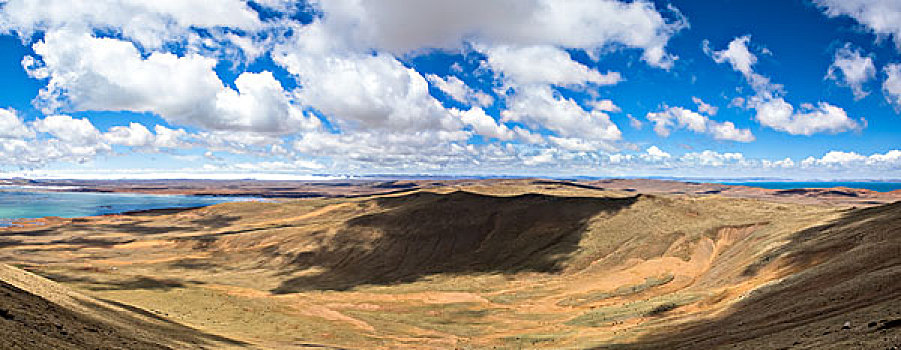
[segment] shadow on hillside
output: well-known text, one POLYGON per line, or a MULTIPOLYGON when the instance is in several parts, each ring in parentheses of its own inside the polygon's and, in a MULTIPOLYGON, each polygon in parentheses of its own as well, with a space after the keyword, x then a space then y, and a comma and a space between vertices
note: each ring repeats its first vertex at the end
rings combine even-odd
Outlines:
POLYGON ((127 278, 101 280, 85 276, 76 276, 67 274, 42 272, 38 271, 36 272, 43 277, 59 283, 76 284, 80 284, 80 287, 88 290, 97 291, 130 290, 167 290, 184 287, 184 285, 181 281, 170 279, 161 279, 145 276, 135 276, 127 278))
POLYGON ((589 219, 601 213, 613 213, 631 206, 640 197, 610 198, 560 197, 535 194, 506 197, 482 195, 459 191, 445 195, 423 192, 402 196, 376 199, 383 211, 351 219, 326 246, 314 251, 298 254, 291 263, 298 271, 313 268, 319 273, 292 278, 272 291, 276 293, 288 293, 306 290, 342 290, 365 284, 387 284, 414 281, 429 274, 448 273, 511 273, 528 271, 552 273, 561 271, 564 260, 578 249, 578 244, 587 228, 589 219))
POLYGON ((735 304, 720 317, 703 321, 694 321, 666 331, 648 335, 634 343, 603 346, 603 349, 704 349, 724 347, 745 349, 770 348, 889 348, 901 339, 901 329, 890 325, 901 324, 901 267, 901 202, 877 207, 850 211, 834 222, 800 231, 794 235, 789 243, 766 254, 743 272, 749 277, 758 274, 763 267, 780 259, 782 264, 797 272, 772 285, 757 289, 735 304), (851 322, 851 328, 842 329, 845 321, 851 322))

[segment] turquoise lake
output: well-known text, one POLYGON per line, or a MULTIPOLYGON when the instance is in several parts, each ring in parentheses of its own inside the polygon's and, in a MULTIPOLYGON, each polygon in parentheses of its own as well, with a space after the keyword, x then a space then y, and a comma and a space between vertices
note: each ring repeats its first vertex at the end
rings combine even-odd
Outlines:
POLYGON ((253 200, 253 198, 217 197, 170 195, 158 195, 110 193, 50 192, 38 192, 25 189, 6 188, 0 191, 0 226, 8 226, 13 219, 34 218, 53 216, 68 218, 121 213, 130 211, 171 208, 183 208, 205 206, 227 202, 253 200))
POLYGON ((771 189, 786 189, 809 188, 825 188, 844 187, 870 190, 880 192, 888 192, 896 190, 901 190, 901 182, 724 182, 721 184, 730 185, 736 185, 756 187, 771 189))

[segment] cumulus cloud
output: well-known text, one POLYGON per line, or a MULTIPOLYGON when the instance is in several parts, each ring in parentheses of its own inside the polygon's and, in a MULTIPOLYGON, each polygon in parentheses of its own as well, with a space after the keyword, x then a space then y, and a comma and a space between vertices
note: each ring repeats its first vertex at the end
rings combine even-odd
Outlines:
POLYGON ((646 119, 654 124, 654 130, 659 136, 668 137, 674 128, 684 128, 697 133, 708 133, 718 140, 725 140, 741 142, 750 142, 755 140, 753 133, 747 129, 739 129, 735 127, 734 123, 728 121, 724 122, 718 122, 710 120, 708 116, 680 107, 668 107, 660 112, 651 112, 646 115, 646 119))
POLYGON ((342 127, 348 129, 436 130, 456 129, 460 125, 441 104, 429 93, 427 81, 420 73, 403 65, 393 57, 386 55, 367 55, 323 56, 286 52, 278 58, 292 74, 296 75, 304 87, 297 93, 302 103, 320 111, 337 122, 342 127))
POLYGON ((621 108, 616 105, 612 100, 606 99, 592 101, 588 104, 591 105, 594 110, 606 112, 617 113, 622 111, 621 108))
POLYGON ((868 156, 854 152, 838 151, 831 151, 819 158, 809 157, 801 162, 801 167, 812 167, 817 166, 833 168, 856 168, 861 171, 866 168, 879 169, 896 169, 901 167, 901 150, 890 150, 885 153, 874 153, 868 156))
POLYGON ((81 146, 98 144, 101 139, 101 134, 88 119, 77 119, 64 115, 52 115, 34 122, 34 126, 37 131, 50 134, 62 141, 71 144, 81 146))
POLYGON ((432 74, 425 76, 431 84, 450 97, 460 103, 485 107, 492 105, 494 102, 494 97, 484 92, 474 90, 456 76, 449 76, 445 78, 432 74))
POLYGON ((701 98, 695 97, 693 95, 692 100, 698 107, 698 111, 706 114, 711 116, 715 116, 718 112, 719 108, 704 102, 701 98))
POLYGON ((506 79, 517 84, 548 84, 560 86, 579 85, 590 83, 600 85, 613 85, 623 80, 618 72, 601 73, 573 60, 567 52, 559 48, 547 45, 522 47, 500 46, 490 47, 484 50, 487 57, 487 63, 492 69, 503 74, 506 79))
POLYGON ((889 64, 884 67, 884 71, 886 78, 882 86, 883 91, 888 102, 895 106, 896 110, 901 110, 901 64, 897 63, 889 64))
POLYGON ((142 124, 133 122, 126 126, 113 126, 108 132, 104 134, 104 138, 110 143, 116 145, 120 145, 132 147, 145 147, 152 144, 154 140, 154 134, 146 127, 142 124))
POLYGON ((752 37, 749 34, 744 36, 738 37, 729 42, 726 49, 715 51, 710 47, 709 41, 705 40, 703 44, 704 51, 713 58, 714 61, 721 64, 728 63, 736 71, 741 73, 756 92, 760 95, 771 95, 780 91, 782 86, 771 83, 770 79, 754 71, 753 67, 758 61, 757 57, 748 46, 752 37))
POLYGON ((769 168, 792 168, 796 166, 796 163, 792 159, 787 157, 786 159, 776 161, 762 160, 761 163, 764 167, 769 168))
MULTIPOLYGON (((761 125, 794 135, 811 135, 824 132, 829 133, 837 133, 863 129, 865 125, 849 117, 843 109, 826 102, 820 102, 816 105, 805 103, 798 109, 785 101, 781 85, 771 83, 770 79, 755 72, 753 66, 758 61, 756 57, 749 49, 750 36, 742 36, 732 40, 726 49, 719 51, 712 50, 706 41, 703 49, 718 63, 729 63, 734 70, 742 74, 757 94, 741 101, 743 105, 756 110, 755 118, 761 125)), ((730 128, 724 125, 720 129, 728 134, 730 128)))
MULTIPOLYGON (((84 162, 94 159, 97 155, 109 153, 111 149, 110 145, 106 143, 98 129, 87 119, 79 119, 64 115, 53 115, 42 119, 38 119, 24 126, 27 133, 14 138, 8 138, 0 137, 0 155, 4 160, 0 166, 34 167, 41 166, 55 162, 84 162)), ((7 116, 0 112, 0 123, 3 123, 7 116)), ((22 124, 17 125, 20 129, 22 124)))
POLYGON ((474 133, 490 139, 507 140, 511 140, 514 136, 514 132, 510 130, 507 126, 500 124, 493 118, 486 114, 484 110, 478 107, 465 111, 454 111, 454 114, 458 115, 465 125, 472 127, 474 133))
POLYGON ((670 107, 659 113, 653 112, 647 114, 645 118, 654 124, 654 130, 658 135, 666 137, 670 135, 672 128, 676 126, 688 128, 690 130, 700 133, 705 132, 707 128, 707 118, 704 116, 692 111, 679 107, 670 107))
POLYGON ((667 153, 656 146, 651 146, 646 149, 644 153, 639 156, 640 158, 650 162, 658 162, 666 160, 672 158, 671 154, 667 153))
POLYGON ((703 166, 720 167, 729 164, 741 163, 744 159, 744 154, 732 152, 730 153, 721 153, 710 150, 706 150, 701 152, 693 152, 684 154, 680 158, 681 162, 703 166))
POLYGON ((22 65, 31 77, 46 83, 34 102, 49 118, 30 124, 0 111, 1 132, 25 139, 50 138, 61 144, 95 143, 98 155, 117 145, 144 152, 173 148, 203 147, 210 151, 294 159, 304 152, 336 158, 349 157, 350 163, 431 167, 492 162, 536 162, 537 156, 591 162, 600 150, 610 150, 623 136, 606 112, 620 112, 619 107, 592 90, 624 80, 619 73, 594 68, 600 55, 617 50, 636 51, 649 66, 669 69, 678 58, 665 50, 669 39, 688 24, 673 6, 661 11, 648 1, 591 0, 568 2, 545 0, 457 1, 341 0, 308 2, 305 6, 318 14, 307 24, 291 18, 299 4, 285 0, 219 0, 203 2, 128 0, 85 2, 52 0, 6 0, 0 11, 0 31, 11 33, 32 46, 35 54, 22 58, 22 65), (425 75, 412 67, 406 59, 436 49, 479 55, 483 77, 469 77, 461 69, 449 76, 425 75), (85 111, 124 111, 155 114, 175 128, 130 123, 91 133, 81 119, 56 118, 56 114, 85 111), (249 62, 268 54, 287 76, 266 71, 243 71, 249 62), (283 18, 263 21, 255 10, 260 6, 285 14, 283 18), (477 80, 496 89, 493 96, 464 83, 477 80), (435 89, 466 106, 445 107, 435 89), (492 144, 469 145, 472 136, 480 136, 492 144), (591 97, 565 95, 564 89, 577 89, 591 97), (223 63, 232 63, 233 74, 222 74, 223 63), (574 56, 588 57, 596 62, 574 60, 574 56))
POLYGON ((545 128, 555 133, 557 137, 568 138, 580 138, 593 145, 594 149, 610 147, 610 142, 619 140, 622 135, 620 130, 610 119, 608 115, 600 111, 587 111, 572 99, 564 97, 554 91, 551 87, 543 85, 523 87, 508 103, 508 109, 502 112, 502 121, 520 122, 536 128, 545 128))
POLYGON ((35 136, 34 131, 23 122, 22 118, 20 118, 15 110, 0 108, 0 139, 9 139, 32 138, 35 136))
POLYGON ((756 118, 762 125, 794 135, 811 135, 819 133, 837 133, 862 129, 859 123, 851 119, 842 108, 823 102, 816 105, 802 104, 800 109, 798 110, 781 98, 776 98, 761 102, 755 106, 757 111, 756 118))
POLYGON ((126 126, 113 126, 106 132, 102 134, 105 141, 112 145, 118 145, 145 149, 150 150, 157 150, 167 148, 171 149, 178 148, 185 148, 190 146, 189 137, 188 133, 182 129, 171 129, 157 124, 152 131, 142 124, 133 122, 126 126))
POLYGON ((829 17, 847 16, 854 19, 874 33, 880 36, 892 37, 900 50, 901 48, 901 2, 890 0, 814 0, 815 3, 822 8, 829 17))
POLYGON ((750 34, 733 39, 728 45, 726 49, 719 51, 713 51, 710 47, 709 41, 704 40, 703 45, 704 51, 713 58, 716 63, 729 63, 735 71, 740 72, 746 76, 751 76, 754 72, 752 66, 757 63, 757 57, 749 49, 747 45, 750 41, 750 34))
POLYGON ((246 30, 253 30, 263 26, 257 14, 242 0, 182 1, 135 0, 97 1, 38 0, 6 0, 0 13, 0 30, 16 32, 26 38, 43 31, 55 31, 61 29, 85 33, 98 29, 119 33, 125 37, 138 43, 143 47, 154 48, 161 47, 164 43, 175 40, 185 40, 194 35, 190 28, 205 28, 214 29, 222 27, 246 30))
POLYGON ((851 88, 856 101, 867 96, 870 93, 864 89, 864 84, 876 77, 876 69, 872 58, 867 56, 862 56, 860 49, 853 49, 850 43, 846 43, 844 47, 838 49, 834 56, 833 62, 830 66, 827 72, 826 79, 835 80, 839 85, 851 88))
POLYGON ((740 129, 735 127, 734 123, 728 121, 722 122, 708 121, 708 132, 717 140, 724 140, 740 142, 751 142, 756 139, 752 132, 748 129, 740 129))
POLYGON ((39 100, 48 114, 63 108, 78 111, 128 111, 156 113, 172 123, 197 126, 217 130, 241 130, 278 133, 292 132, 317 126, 318 120, 306 116, 270 72, 242 73, 234 82, 237 90, 226 87, 214 72, 217 60, 193 54, 181 57, 168 53, 153 53, 144 58, 136 47, 130 42, 65 31, 46 32, 45 38, 34 45, 34 50, 41 60, 40 64, 29 67, 29 73, 36 78, 48 77, 48 85, 40 93, 39 100))
POLYGON ((340 39, 352 46, 362 50, 371 49, 382 50, 396 54, 403 54, 427 48, 458 49, 465 41, 489 45, 507 45, 522 46, 547 45, 577 49, 594 50, 616 45, 643 50, 642 58, 653 66, 670 67, 676 57, 666 53, 665 46, 672 35, 687 26, 683 18, 668 20, 648 1, 623 2, 612 0, 561 1, 541 0, 507 0, 495 1, 465 0, 450 2, 439 0, 428 0, 412 2, 399 0, 360 1, 355 0, 332 0, 313 2, 326 16, 326 29, 332 37, 340 39))
MULTIPOLYGON (((35 101, 50 116, 27 122, 13 111, 0 109, 0 152, 6 166, 32 166, 60 161, 83 162, 116 150, 173 153, 191 147, 203 148, 190 160, 215 162, 208 169, 248 171, 379 171, 403 172, 529 169, 545 169, 592 174, 613 164, 627 168, 751 167, 783 168, 796 166, 792 160, 746 160, 741 153, 721 153, 711 150, 672 155, 656 146, 613 154, 622 148, 634 149, 608 114, 623 111, 598 88, 621 83, 628 74, 601 69, 600 55, 620 49, 638 54, 648 66, 669 69, 678 58, 665 50, 669 39, 688 24, 675 8, 659 9, 650 1, 585 0, 581 1, 523 0, 478 1, 314 0, 308 5, 317 15, 307 24, 289 18, 299 5, 287 0, 221 0, 198 2, 131 0, 99 1, 1 0, 0 30, 16 34, 34 49, 35 55, 24 57, 21 64, 32 77, 47 84, 35 101), (88 121, 59 114, 71 111, 126 111, 151 113, 162 117, 171 127, 124 122, 101 132, 88 121), (417 71, 413 58, 436 49, 461 56, 477 69, 471 72, 461 69, 417 71), (270 54, 280 73, 245 69, 248 62, 270 54), (287 14, 278 20, 260 21, 257 5, 287 14), (227 153, 260 159, 235 163, 227 153), (449 107, 447 98, 460 102, 449 107)), ((760 125, 795 134, 848 131, 862 127, 839 108, 824 102, 796 108, 784 101, 782 87, 755 71, 759 55, 770 54, 744 35, 717 52, 706 42, 705 49, 713 59, 740 72, 756 92, 743 105, 756 110, 760 125)), ((711 120, 719 108, 695 97, 696 110, 667 108, 647 118, 661 136, 682 128, 718 139, 747 142, 755 139, 750 130, 737 128, 732 122, 711 120)), ((857 91, 859 73, 837 56, 829 75, 857 91)), ((885 95, 901 106, 901 68, 886 68, 885 95)), ((894 164, 899 154, 890 152, 853 160, 847 164, 894 164)), ((642 122, 628 115, 634 128, 642 128, 642 122)))

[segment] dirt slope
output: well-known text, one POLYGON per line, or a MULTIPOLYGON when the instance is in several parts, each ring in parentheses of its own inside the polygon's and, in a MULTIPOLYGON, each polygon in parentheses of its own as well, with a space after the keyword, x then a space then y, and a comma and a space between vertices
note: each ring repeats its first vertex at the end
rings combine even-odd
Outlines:
POLYGON ((206 335, 192 329, 166 321, 144 310, 123 305, 118 307, 109 303, 89 298, 53 282, 20 270, 0 264, 0 349, 128 349, 213 348, 227 346, 237 347, 243 344, 220 337, 206 335))
POLYGON ((822 349, 886 349, 901 346, 901 202, 884 206, 852 211, 834 222, 795 233, 789 243, 764 255, 758 263, 748 266, 745 273, 751 276, 769 265, 775 265, 787 272, 795 272, 773 284, 758 289, 720 315, 706 320, 693 322, 652 334, 630 346, 619 346, 615 348, 685 348, 706 349, 711 348, 772 349, 799 348, 822 349))

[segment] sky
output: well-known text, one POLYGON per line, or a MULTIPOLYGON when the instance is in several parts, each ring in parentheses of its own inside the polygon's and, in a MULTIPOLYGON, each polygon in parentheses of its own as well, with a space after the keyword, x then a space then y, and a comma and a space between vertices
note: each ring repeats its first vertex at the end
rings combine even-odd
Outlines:
POLYGON ((901 173, 901 2, 895 0, 649 1, 561 0, 331 0, 325 1, 247 0, 0 0, 0 176, 91 178, 297 178, 378 174, 471 176, 780 178, 793 179, 900 179, 901 173))

